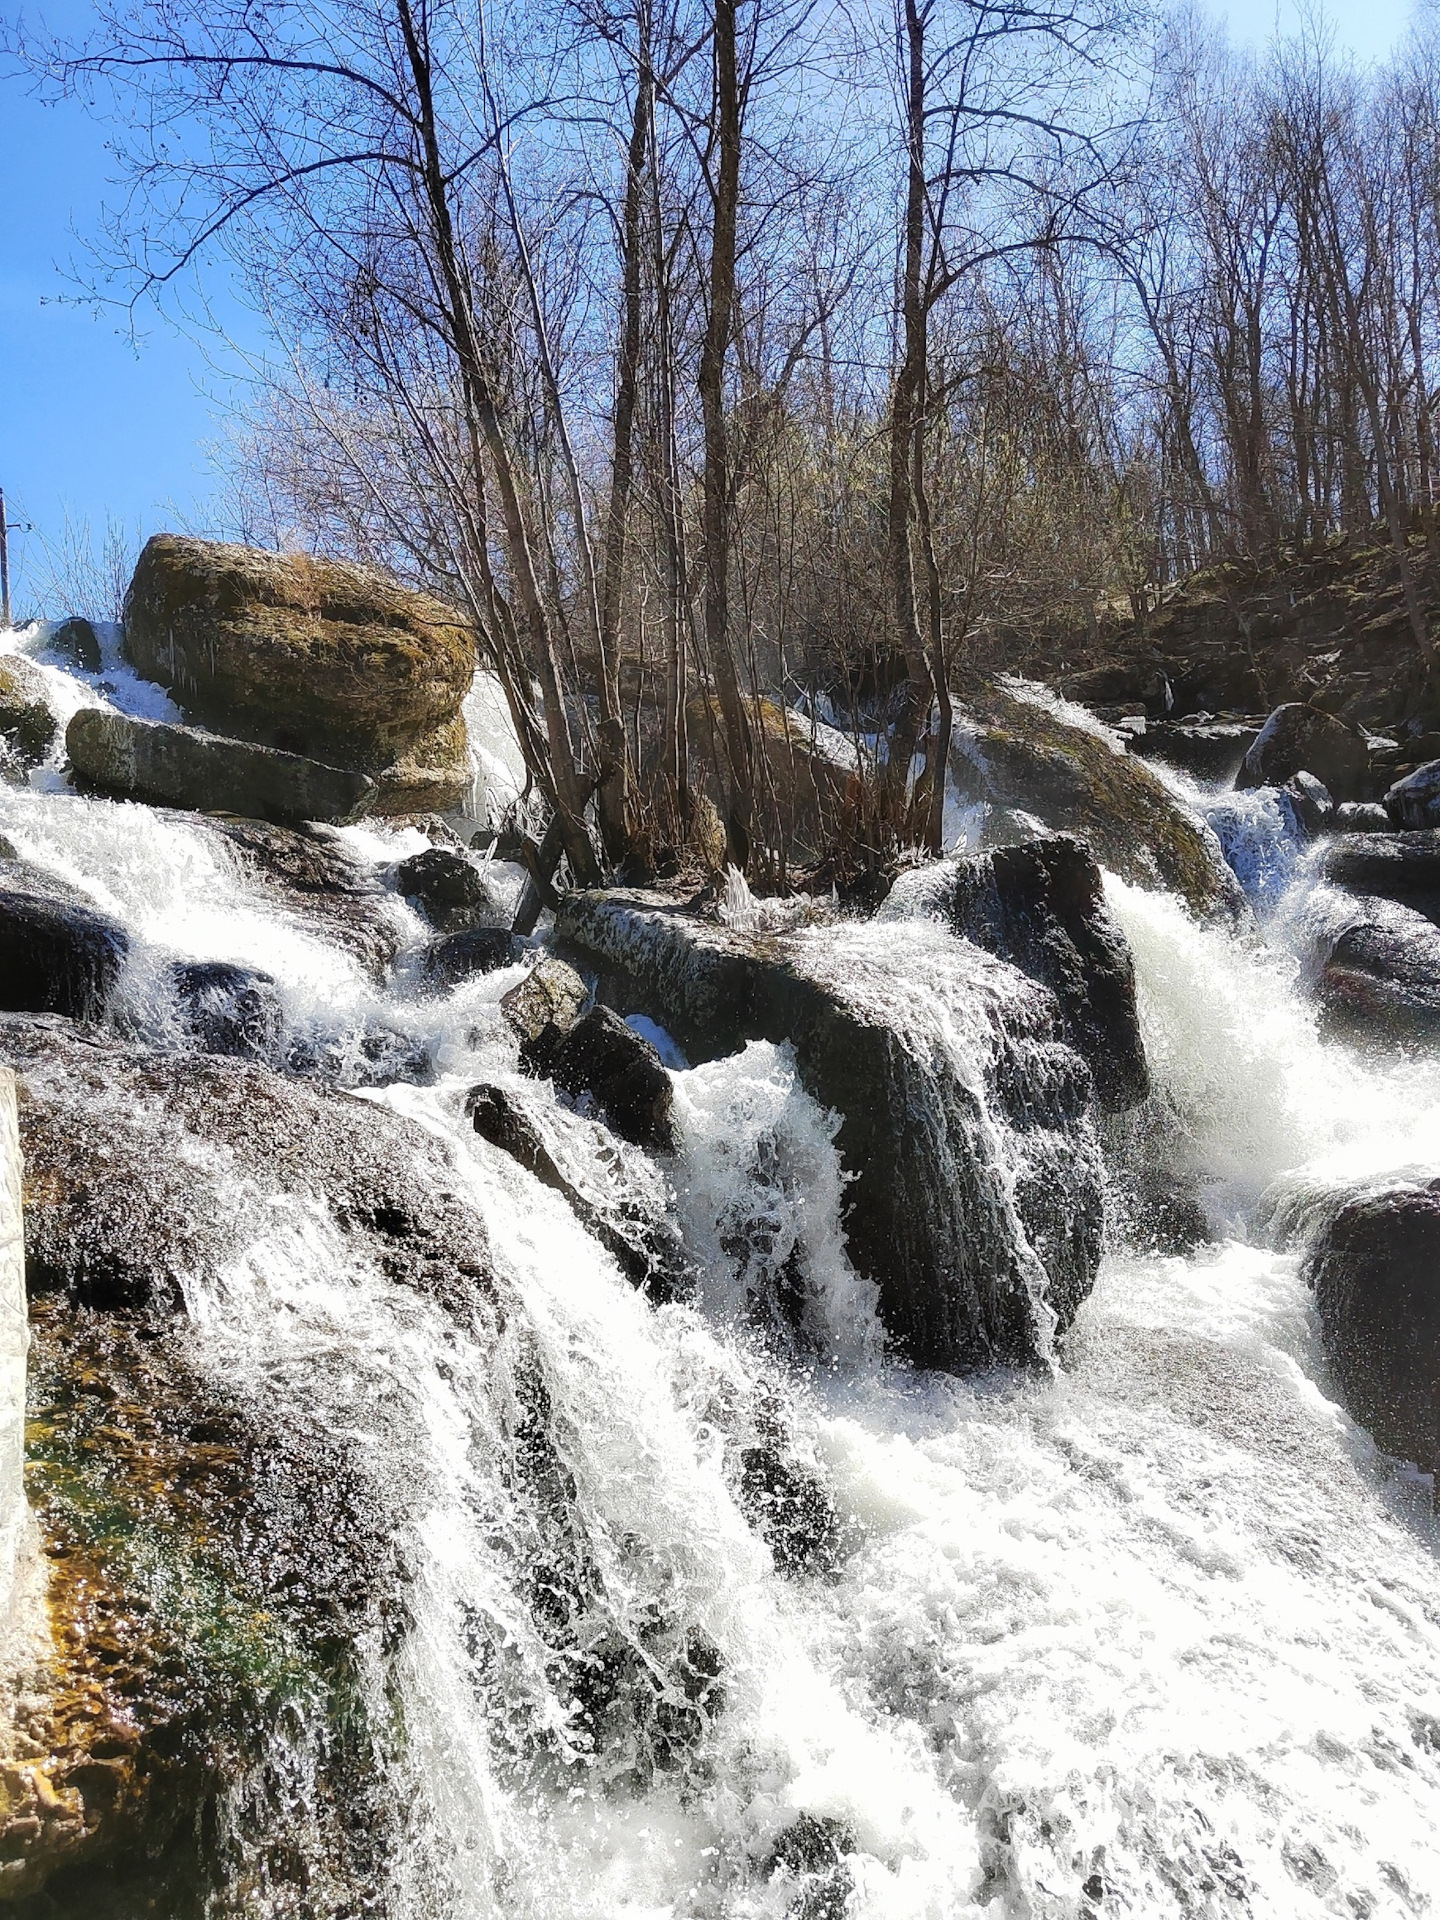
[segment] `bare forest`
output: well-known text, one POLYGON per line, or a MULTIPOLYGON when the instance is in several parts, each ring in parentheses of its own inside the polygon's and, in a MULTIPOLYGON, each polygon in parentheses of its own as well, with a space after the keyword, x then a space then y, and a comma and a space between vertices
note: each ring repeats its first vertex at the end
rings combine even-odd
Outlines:
POLYGON ((1194 19, 1115 0, 538 0, 162 1, 105 19, 90 46, 25 49, 42 85, 86 94, 123 126, 124 191, 97 246, 96 285, 138 314, 153 299, 196 308, 212 275, 244 290, 273 342, 233 434, 230 520, 238 538, 370 560, 462 607, 502 680, 546 819, 545 854, 584 884, 604 870, 657 867, 723 831, 723 857, 773 882, 786 757, 808 724, 853 758, 832 834, 857 864, 939 841, 953 690, 1050 646, 1081 660, 1108 629, 1145 620, 1176 581, 1219 558, 1276 556, 1367 526, 1395 544, 1415 648, 1429 666, 1431 642, 1408 555, 1434 521, 1440 357, 1440 44, 1422 24, 1388 68, 1355 72, 1317 30, 1254 61, 1194 19))

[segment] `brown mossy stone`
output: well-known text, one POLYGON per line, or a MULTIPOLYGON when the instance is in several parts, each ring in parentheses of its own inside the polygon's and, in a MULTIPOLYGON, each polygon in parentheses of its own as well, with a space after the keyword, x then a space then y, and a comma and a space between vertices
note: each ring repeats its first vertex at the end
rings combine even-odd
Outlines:
POLYGON ((76 1915, 102 1920, 235 1914, 225 1804, 245 1778, 276 1824, 263 1845, 276 1860, 301 1837, 324 1836, 336 1885, 366 1886, 385 1842, 382 1809, 368 1776, 369 1740, 351 1649, 363 1619, 374 1616, 394 1555, 339 1444, 318 1433, 307 1450, 280 1454, 251 1411, 196 1366, 189 1328, 112 1318, 50 1298, 33 1303, 26 1483, 44 1564, 50 1650, 22 1692, 11 1756, 0 1771, 0 1904, 27 1920, 76 1915), (316 1787, 305 1806, 287 1805, 280 1782, 266 1782, 267 1753, 280 1725, 316 1743, 316 1787))
POLYGON ((44 683, 37 670, 26 660, 13 656, 0 660, 0 749, 5 749, 23 769, 42 762, 53 747, 60 725, 44 697, 44 683))
POLYGON ((455 718, 475 672, 476 635, 451 608, 362 566, 308 555, 287 555, 168 534, 152 537, 141 554, 125 603, 125 650, 138 671, 170 688, 189 719, 265 744, 379 775, 455 718))
POLYGON ((1052 830, 1071 833, 1086 842, 1100 864, 1136 885, 1174 890, 1199 917, 1232 917, 1243 911, 1243 895, 1212 834, 1180 805, 1150 767, 1112 746, 1097 733, 1060 717, 1047 706, 994 686, 972 699, 958 728, 951 761, 958 782, 973 798, 1030 812, 1052 830))

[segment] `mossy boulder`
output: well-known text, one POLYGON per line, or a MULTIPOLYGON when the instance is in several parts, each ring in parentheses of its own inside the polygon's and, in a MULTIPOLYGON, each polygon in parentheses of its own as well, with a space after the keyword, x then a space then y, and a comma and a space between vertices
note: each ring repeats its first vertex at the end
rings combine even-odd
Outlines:
POLYGON ((1176 799, 1152 769, 1112 742, 1098 726, 1084 724, 1039 690, 1011 682, 989 688, 969 700, 957 715, 950 772, 962 796, 1000 808, 1023 810, 1052 831, 1071 833, 1087 843, 1099 863, 1135 885, 1172 890, 1200 917, 1235 917, 1245 910, 1241 890, 1211 830, 1176 799))
MULTIPOLYGON (((287 555, 167 534, 151 538, 141 555, 125 601, 125 651, 137 670, 168 688, 189 720, 266 745, 375 774, 405 762, 419 743, 427 742, 426 766, 452 764, 453 728, 476 667, 476 635, 452 609, 362 566, 308 555, 287 555), (450 726, 445 758, 437 762, 435 736, 450 726)), ((408 798, 401 811, 432 804, 408 798)), ((408 782, 396 774, 396 792, 408 782)))
MULTIPOLYGON (((860 767, 857 749, 847 736, 769 698, 755 697, 744 702, 756 761, 754 838, 773 853, 791 862, 813 862, 831 848, 859 804, 860 767)), ((723 808, 729 782, 727 754, 718 701, 712 696, 698 695, 688 703, 687 724, 692 756, 700 771, 707 800, 723 808)))

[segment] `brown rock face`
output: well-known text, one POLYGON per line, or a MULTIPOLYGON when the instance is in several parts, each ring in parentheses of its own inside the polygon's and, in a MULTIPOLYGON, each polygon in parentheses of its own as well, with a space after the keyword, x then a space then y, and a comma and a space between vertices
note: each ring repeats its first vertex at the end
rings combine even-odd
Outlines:
POLYGON ((125 647, 137 670, 168 687, 191 720, 264 744, 377 774, 405 759, 419 742, 433 748, 421 758, 434 766, 433 735, 454 723, 476 666, 475 637, 450 608, 357 565, 303 555, 286 555, 172 535, 157 535, 146 544, 125 601, 125 647))

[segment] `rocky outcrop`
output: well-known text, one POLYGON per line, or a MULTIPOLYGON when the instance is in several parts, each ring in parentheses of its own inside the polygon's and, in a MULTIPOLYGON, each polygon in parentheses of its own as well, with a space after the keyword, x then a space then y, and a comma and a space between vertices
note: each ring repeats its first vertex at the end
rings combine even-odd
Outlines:
POLYGON ((1406 1184, 1348 1199, 1324 1226, 1308 1254, 1307 1271, 1315 1295, 1325 1348, 1346 1405, 1383 1448, 1430 1471, 1440 1467, 1440 1180, 1421 1185, 1406 1184))
POLYGON ((790 1043, 806 1091, 840 1118, 837 1146, 848 1176, 843 1219, 852 1262, 878 1286, 881 1314, 893 1340, 917 1365, 956 1369, 1035 1358, 1070 1321, 1094 1281, 1103 1219, 1102 1177, 1091 1119, 1094 1087, 1087 1066, 1065 1042, 1059 1008, 1051 992, 937 925, 833 923, 786 933, 747 934, 700 921, 664 896, 619 892, 567 894, 557 917, 557 933, 612 976, 605 996, 659 1018, 695 1061, 720 1057, 757 1038, 790 1043))
POLYGON ((0 860, 0 1010, 19 1013, 60 1013, 84 1022, 100 1019, 130 950, 125 929, 83 902, 80 897, 14 859, 0 860))
POLYGON ((52 749, 59 732, 59 725, 45 698, 42 677, 28 660, 13 654, 0 657, 0 766, 8 759, 17 769, 26 769, 43 761, 52 749))
POLYGON ((1353 801, 1373 797, 1369 784, 1370 751, 1365 734, 1331 714, 1307 703, 1291 702, 1272 712, 1245 756, 1235 780, 1238 787, 1284 786, 1294 776, 1305 771, 1321 781, 1335 801, 1353 801))
POLYGON ((956 933, 1011 964, 1057 996, 1069 1042, 1089 1065, 1101 1103, 1108 1111, 1121 1111, 1147 1098, 1150 1082, 1137 1008, 1134 963, 1127 942, 1105 903, 1101 873, 1088 849, 1072 837, 1059 835, 985 853, 958 856, 899 875, 881 915, 886 918, 923 914, 945 920, 956 933))
POLYGON ((66 746, 77 785, 103 794, 190 810, 227 812, 274 822, 326 821, 346 823, 372 810, 378 788, 369 776, 290 753, 176 725, 144 721, 97 709, 83 709, 72 718, 66 733, 66 746))
POLYGON ((400 1833, 374 1755, 394 1729, 374 1720, 361 1670, 365 1649, 392 1640, 405 1614, 395 1489, 377 1480, 364 1444, 302 1396, 246 1392, 205 1352, 181 1310, 187 1288, 214 1299, 227 1267, 292 1219, 324 1219, 338 1258, 445 1305, 470 1329, 499 1329, 503 1320, 483 1227, 444 1153, 425 1133, 368 1104, 289 1083, 239 1061, 130 1052, 59 1020, 0 1020, 0 1055, 20 1078, 32 1339, 27 1488, 39 1535, 47 1617, 0 1770, 0 1900, 21 1912, 201 1920, 232 1861, 214 1844, 221 1809, 239 1792, 264 1810, 266 1860, 302 1847, 323 1861, 338 1904, 363 1904, 400 1833), (310 1776, 299 1804, 282 1777, 286 1754, 306 1753, 310 1776))
MULTIPOLYGON (((452 610, 367 568, 307 555, 286 555, 162 534, 150 539, 137 565, 125 606, 125 648, 138 671, 170 689, 188 719, 332 765, 380 775, 455 721, 477 664, 474 635, 452 610)), ((430 744, 420 757, 433 764, 436 748, 430 744)))
MULTIPOLYGON (((757 841, 793 863, 815 862, 834 844, 841 827, 858 802, 859 762, 855 744, 845 735, 769 698, 759 697, 746 702, 759 770, 756 783, 754 832, 757 841)), ((717 700, 699 695, 686 708, 692 755, 703 770, 705 797, 723 811, 725 786, 721 771, 728 765, 717 700)))
POLYGON ((1099 729, 1071 718, 1042 692, 1011 683, 974 697, 958 715, 951 757, 951 776, 963 796, 999 807, 1024 809, 1053 831, 1073 833, 1085 841, 1101 865, 1138 885, 1175 890, 1199 916, 1232 916, 1244 910, 1242 893, 1212 833, 1171 795, 1160 779, 1099 729))
POLYGON ((457 714, 404 750, 399 757, 376 773, 377 793, 373 811, 382 816, 448 812, 466 807, 474 781, 466 721, 457 714))
POLYGON ((576 970, 554 955, 545 955, 529 970, 524 979, 506 994, 500 1003, 507 1022, 520 1039, 522 1065, 541 1068, 561 1038, 575 1026, 590 1000, 590 989, 576 970))

